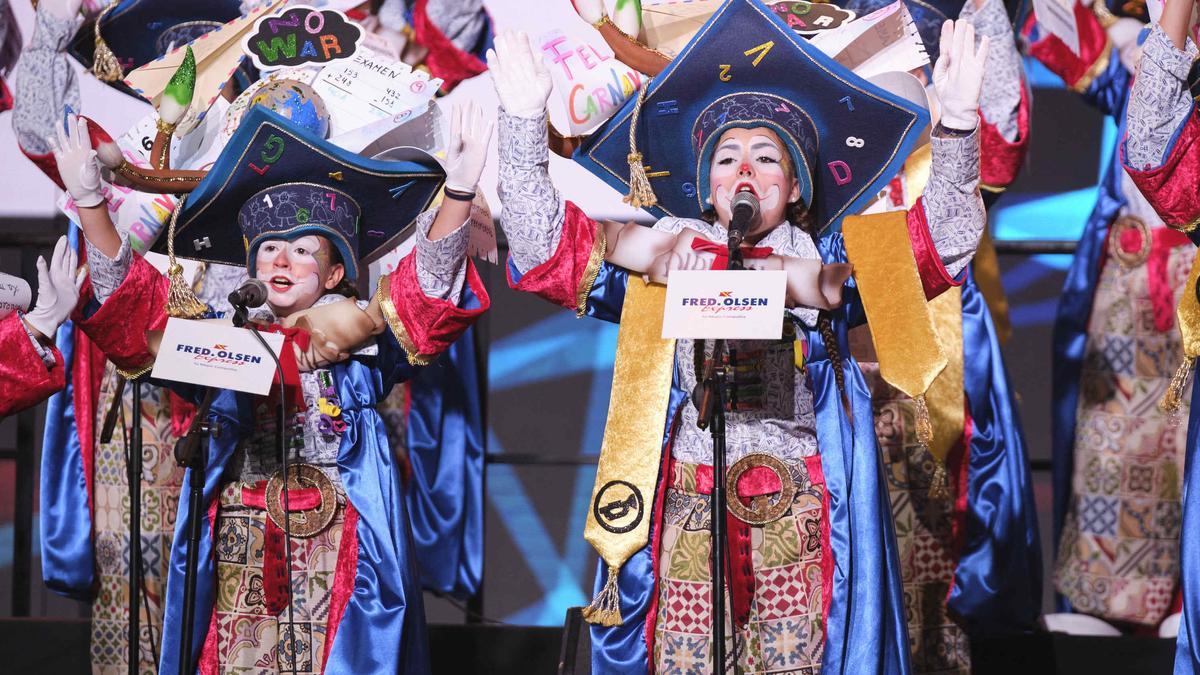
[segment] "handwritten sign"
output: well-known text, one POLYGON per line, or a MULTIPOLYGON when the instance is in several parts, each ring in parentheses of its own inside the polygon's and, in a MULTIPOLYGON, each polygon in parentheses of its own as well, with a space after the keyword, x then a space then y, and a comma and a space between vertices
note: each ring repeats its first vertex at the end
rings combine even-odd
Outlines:
POLYGON ((781 337, 787 276, 785 271, 751 271, 675 270, 670 273, 662 334, 662 338, 708 338, 777 340, 781 337))
POLYGON ((401 124, 424 112, 443 82, 422 71, 416 71, 406 64, 373 50, 361 49, 352 58, 325 67, 313 86, 325 103, 330 113, 331 125, 330 136, 334 137, 385 119, 390 119, 393 125, 401 124))
POLYGON ((605 44, 554 30, 539 37, 537 42, 550 69, 556 90, 565 105, 571 134, 582 134, 593 130, 617 111, 626 100, 636 94, 647 78, 642 74, 616 60, 605 44))
POLYGON ((254 31, 244 39, 243 49, 261 71, 310 64, 325 64, 353 56, 364 36, 363 30, 339 11, 327 9, 321 10, 302 5, 289 7, 280 15, 267 15, 257 21, 254 31))
POLYGON ((28 311, 31 301, 31 290, 29 284, 23 279, 0 272, 0 319, 6 317, 14 311, 28 311))

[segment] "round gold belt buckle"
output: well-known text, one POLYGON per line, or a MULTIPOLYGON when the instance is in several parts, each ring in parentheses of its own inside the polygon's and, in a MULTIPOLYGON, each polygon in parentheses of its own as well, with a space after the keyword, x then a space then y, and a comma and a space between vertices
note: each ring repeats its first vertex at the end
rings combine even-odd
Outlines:
POLYGON ((796 486, 787 467, 781 460, 767 454, 755 453, 744 456, 728 469, 726 480, 726 488, 728 496, 727 507, 737 518, 750 525, 764 525, 782 517, 791 506, 795 496, 796 486), (773 471, 779 479, 781 487, 778 499, 772 503, 769 495, 760 495, 752 497, 750 506, 743 505, 738 495, 737 488, 738 481, 743 474, 756 467, 765 467, 773 471))
MULTIPOLYGON (((292 536, 303 538, 315 536, 325 529, 334 518, 337 505, 335 489, 330 479, 317 467, 310 464, 299 463, 289 466, 288 477, 288 490, 315 488, 319 490, 321 499, 320 505, 315 509, 290 512, 290 531, 292 536)), ((284 529, 283 478, 282 469, 271 477, 265 489, 265 502, 268 516, 279 528, 284 529)))
POLYGON ((1152 237, 1149 227, 1141 219, 1134 216, 1125 216, 1116 220, 1110 228, 1108 245, 1110 254, 1124 268, 1129 269, 1143 264, 1149 256, 1152 244, 1152 237), (1130 252, 1123 249, 1120 242, 1123 233, 1132 229, 1139 232, 1141 242, 1138 251, 1130 252))

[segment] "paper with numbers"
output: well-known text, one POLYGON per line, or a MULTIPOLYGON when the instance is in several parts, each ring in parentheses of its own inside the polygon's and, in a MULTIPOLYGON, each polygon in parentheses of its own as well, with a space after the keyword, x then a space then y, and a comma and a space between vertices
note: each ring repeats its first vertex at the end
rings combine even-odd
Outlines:
POLYGON ((361 49, 350 59, 325 66, 313 86, 330 112, 331 123, 330 136, 334 137, 364 126, 387 119, 400 119, 399 124, 415 111, 424 111, 442 84, 441 80, 421 71, 415 71, 408 65, 373 50, 361 49))

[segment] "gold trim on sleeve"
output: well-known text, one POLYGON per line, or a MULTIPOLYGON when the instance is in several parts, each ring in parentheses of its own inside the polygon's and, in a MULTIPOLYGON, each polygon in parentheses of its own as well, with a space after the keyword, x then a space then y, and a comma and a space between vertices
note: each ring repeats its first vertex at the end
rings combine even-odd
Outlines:
POLYGON ((377 295, 382 312, 388 325, 404 352, 408 363, 413 366, 425 366, 432 362, 432 357, 420 354, 400 319, 391 298, 390 287, 390 274, 381 276, 378 284, 377 295))
POLYGON ((1105 45, 1096 61, 1091 66, 1070 88, 1077 93, 1084 93, 1100 73, 1101 73, 1108 67, 1111 56, 1112 44, 1111 40, 1106 37, 1105 45))
POLYGON ((605 232, 603 226, 599 226, 593 244, 593 248, 577 289, 576 298, 576 315, 578 319, 586 315, 587 301, 603 263, 607 245, 605 232))

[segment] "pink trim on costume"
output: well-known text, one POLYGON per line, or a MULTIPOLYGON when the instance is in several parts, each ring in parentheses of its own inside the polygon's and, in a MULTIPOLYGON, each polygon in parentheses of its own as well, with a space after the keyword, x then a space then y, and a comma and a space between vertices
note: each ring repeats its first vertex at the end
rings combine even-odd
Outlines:
POLYGON ((820 529, 821 542, 822 594, 822 615, 823 625, 828 625, 828 614, 830 609, 833 593, 833 584, 835 565, 835 556, 830 544, 831 528, 830 522, 831 512, 829 491, 824 477, 821 459, 821 455, 813 455, 804 458, 811 482, 822 486, 822 515, 820 529))
POLYGON ((661 533, 663 522, 663 510, 666 489, 674 470, 675 461, 670 452, 680 412, 677 411, 664 449, 654 505, 650 546, 652 561, 652 582, 651 597, 645 621, 644 640, 647 647, 647 672, 652 675, 655 671, 654 660, 655 632, 658 604, 659 567, 661 548, 661 533))
POLYGON ((426 9, 428 0, 417 0, 412 11, 412 23, 417 42, 428 50, 424 64, 434 76, 443 80, 442 93, 447 93, 463 80, 479 75, 487 70, 487 65, 476 56, 460 49, 429 19, 426 9))
POLYGON ((925 214, 923 197, 921 197, 907 213, 908 230, 913 252, 927 300, 933 299, 950 288, 960 286, 964 279, 954 279, 945 268, 933 242, 925 214))
POLYGON ((1170 153, 1159 167, 1130 167, 1126 161, 1124 143, 1120 144, 1122 161, 1127 172, 1144 196, 1167 225, 1177 227, 1188 227, 1200 219, 1200 196, 1195 188, 1200 181, 1200 118, 1194 110, 1189 116, 1178 137, 1170 148, 1170 153))
MULTIPOLYGON (((970 443, 973 436, 973 421, 969 408, 969 402, 964 402, 964 432, 960 441, 961 447, 955 449, 948 458, 951 462, 946 475, 954 477, 957 489, 951 520, 951 539, 954 550, 953 555, 956 567, 961 558, 961 553, 966 541, 966 517, 969 498, 969 475, 970 443)), ((948 587, 944 601, 948 601, 955 588, 956 580, 955 576, 948 587)))
POLYGON ((322 672, 324 672, 328 659, 333 647, 335 637, 349 600, 353 593, 356 579, 359 553, 357 538, 358 513, 351 502, 347 500, 344 511, 342 531, 335 574, 331 591, 329 617, 327 622, 325 648, 322 660, 322 672))
MULTIPOLYGON (((209 627, 205 638, 197 668, 201 675, 218 675, 220 657, 219 648, 217 609, 215 602, 211 613, 209 627)), ((208 509, 208 515, 210 527, 210 537, 214 537, 217 529, 217 523, 219 497, 213 497, 208 509)), ((180 659, 187 659, 191 656, 180 654, 180 659)))
POLYGON ((1030 137, 1029 130, 1030 104, 1029 93, 1024 85, 1020 89, 1020 100, 1017 113, 1018 135, 1015 141, 1010 142, 1002 136, 996 127, 981 116, 981 155, 980 178, 982 184, 994 188, 1005 188, 1014 181, 1026 157, 1030 137))
POLYGON ((578 310, 578 287, 583 281, 595 246, 599 225, 572 202, 568 200, 565 204, 563 227, 558 246, 549 259, 525 273, 519 282, 513 283, 511 266, 508 270, 508 283, 513 289, 533 293, 552 303, 573 310, 578 310))
POLYGON ((449 301, 438 298, 431 298, 422 291, 416 277, 416 259, 415 251, 401 260, 391 279, 390 287, 391 299, 397 315, 419 355, 423 357, 430 357, 440 354, 449 348, 478 317, 490 308, 490 298, 474 264, 468 257, 466 261, 466 283, 478 299, 479 307, 472 309, 461 308, 449 301))
MULTIPOLYGON (((146 331, 164 328, 167 318, 166 307, 168 280, 141 256, 135 253, 129 271, 121 284, 90 318, 84 319, 78 307, 72 317, 77 327, 86 333, 118 368, 127 371, 139 371, 154 359, 148 345, 146 331)), ((90 275, 84 282, 79 307, 85 306, 92 296, 90 275)))

